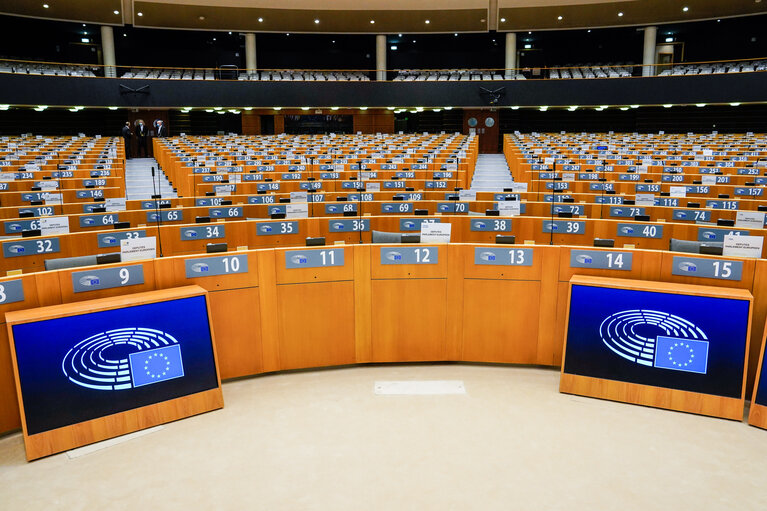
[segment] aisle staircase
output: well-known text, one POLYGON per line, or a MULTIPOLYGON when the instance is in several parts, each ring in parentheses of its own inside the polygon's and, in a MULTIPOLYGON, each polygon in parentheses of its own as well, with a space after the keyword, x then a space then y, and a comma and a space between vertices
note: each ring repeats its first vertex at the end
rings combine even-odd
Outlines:
POLYGON ((475 170, 470 189, 474 191, 487 192, 502 192, 505 187, 510 187, 513 180, 507 163, 503 154, 480 154, 477 159, 475 170))
POLYGON ((151 199, 152 195, 159 194, 164 198, 176 198, 177 194, 173 189, 164 173, 159 168, 158 162, 153 158, 133 158, 126 161, 126 174, 125 178, 126 196, 127 200, 136 200, 151 199), (153 166, 155 169, 154 188, 151 172, 153 166), (159 191, 154 191, 158 189, 158 175, 159 177, 159 191))

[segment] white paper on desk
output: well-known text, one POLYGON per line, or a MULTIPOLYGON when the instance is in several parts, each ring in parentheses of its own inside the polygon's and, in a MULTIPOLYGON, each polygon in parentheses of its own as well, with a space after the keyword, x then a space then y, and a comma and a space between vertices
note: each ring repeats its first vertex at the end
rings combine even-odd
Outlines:
POLYGON ((736 228, 753 229, 761 229, 764 227, 765 217, 765 213, 756 211, 737 211, 735 226, 736 228))
POLYGON ((762 253, 762 249, 764 238, 760 236, 725 235, 723 243, 723 255, 730 257, 737 257, 760 258, 762 253))

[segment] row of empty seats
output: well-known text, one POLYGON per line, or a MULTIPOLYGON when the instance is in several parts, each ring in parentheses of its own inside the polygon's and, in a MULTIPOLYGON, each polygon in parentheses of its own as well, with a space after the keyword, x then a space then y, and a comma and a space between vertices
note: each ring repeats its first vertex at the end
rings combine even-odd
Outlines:
POLYGON ((348 71, 311 71, 289 70, 274 70, 270 71, 252 71, 240 73, 238 78, 239 80, 260 81, 370 81, 369 77, 365 72, 359 71, 350 72, 348 71))
POLYGON ((629 63, 625 64, 619 63, 617 64, 598 64, 570 65, 560 68, 553 68, 549 70, 549 79, 574 79, 613 78, 629 77, 632 76, 633 64, 629 63))
POLYGON ((90 66, 59 64, 49 64, 29 62, 0 61, 0 73, 13 73, 39 75, 62 76, 92 77, 97 75, 93 72, 98 69, 90 66))
POLYGON ((525 79, 524 75, 514 73, 507 79, 503 73, 496 70, 462 69, 446 69, 442 70, 420 71, 422 70, 400 70, 393 81, 483 81, 513 79, 525 79))
POLYGON ((767 60, 756 60, 752 61, 747 61, 732 63, 723 63, 692 65, 677 65, 663 70, 657 75, 662 76, 704 75, 763 71, 767 70, 767 60))

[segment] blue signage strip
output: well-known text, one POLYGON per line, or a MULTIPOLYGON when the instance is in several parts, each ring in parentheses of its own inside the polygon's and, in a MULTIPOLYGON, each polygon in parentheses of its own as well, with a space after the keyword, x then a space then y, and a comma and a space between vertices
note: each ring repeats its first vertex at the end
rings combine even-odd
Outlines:
POLYGON ((384 247, 380 248, 380 264, 385 265, 400 265, 409 264, 413 265, 420 264, 438 264, 438 247, 428 247, 430 246, 416 247, 399 246, 397 247, 384 247))
POLYGON ((258 222, 256 228, 257 235, 269 235, 292 234, 299 234, 299 223, 296 221, 276 221, 274 222, 258 222))
POLYGON ((489 265, 512 266, 532 266, 533 260, 533 248, 505 248, 483 247, 475 247, 475 255, 474 259, 475 265, 489 265))
POLYGON ((743 261, 733 261, 709 258, 702 258, 683 256, 673 256, 672 275, 687 276, 734 281, 740 281, 742 277, 742 273, 743 261))
POLYGON ((136 231, 116 231, 112 233, 101 233, 97 234, 97 242, 99 248, 119 247, 122 239, 133 239, 146 237, 146 230, 138 230, 136 231))
POLYGON ((632 269, 633 255, 631 252, 619 252, 591 250, 577 250, 573 249, 570 253, 570 268, 586 268, 616 270, 629 271, 632 269))

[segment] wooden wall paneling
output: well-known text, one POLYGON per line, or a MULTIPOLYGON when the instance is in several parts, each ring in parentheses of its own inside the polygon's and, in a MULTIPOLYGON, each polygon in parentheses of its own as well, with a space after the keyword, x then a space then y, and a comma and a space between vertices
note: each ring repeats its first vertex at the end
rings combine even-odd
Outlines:
POLYGON ((350 281, 336 281, 334 282, 313 282, 277 285, 277 304, 279 317, 280 335, 279 349, 280 353, 280 370, 350 364, 356 360, 354 313, 354 283, 350 281))
POLYGON ((536 249, 536 256, 540 258, 540 289, 538 339, 537 363, 543 365, 557 365, 561 363, 561 337, 557 337, 557 327, 563 323, 564 317, 558 314, 557 301, 559 290, 558 282, 559 278, 559 260, 563 251, 559 246, 544 246, 536 249))
POLYGON ((752 391, 749 395, 751 396, 751 403, 748 418, 748 424, 767 430, 767 406, 758 404, 756 402, 758 386, 762 377, 767 377, 763 373, 763 369, 765 345, 765 337, 767 337, 767 329, 765 326, 764 319, 759 323, 755 324, 756 318, 756 313, 751 324, 761 327, 764 332, 757 343, 753 343, 753 332, 759 328, 752 328, 752 342, 751 346, 753 354, 753 344, 760 344, 757 359, 756 373, 752 391))
POLYGON ((242 111, 241 119, 242 125, 242 135, 261 135, 261 116, 257 114, 250 111, 242 111))
POLYGON ((353 246, 354 256, 354 311, 356 363, 366 363, 372 361, 372 317, 373 313, 372 306, 371 265, 371 246, 367 245, 353 246))
POLYGON ((454 361, 463 360, 462 356, 464 337, 464 313, 465 301, 464 278, 464 262, 468 257, 473 261, 474 254, 473 247, 462 245, 447 245, 448 256, 447 277, 447 291, 446 310, 447 314, 446 335, 446 359, 454 361))
POLYGON ((264 372, 278 371, 281 367, 280 360, 280 330, 278 322, 278 304, 276 284, 275 250, 263 250, 256 253, 258 264, 260 313, 262 318, 260 327, 261 333, 263 368, 264 372))
POLYGON ((446 322, 447 280, 443 278, 425 279, 373 279, 372 284, 372 340, 373 362, 443 361, 447 359, 446 344, 446 322))

